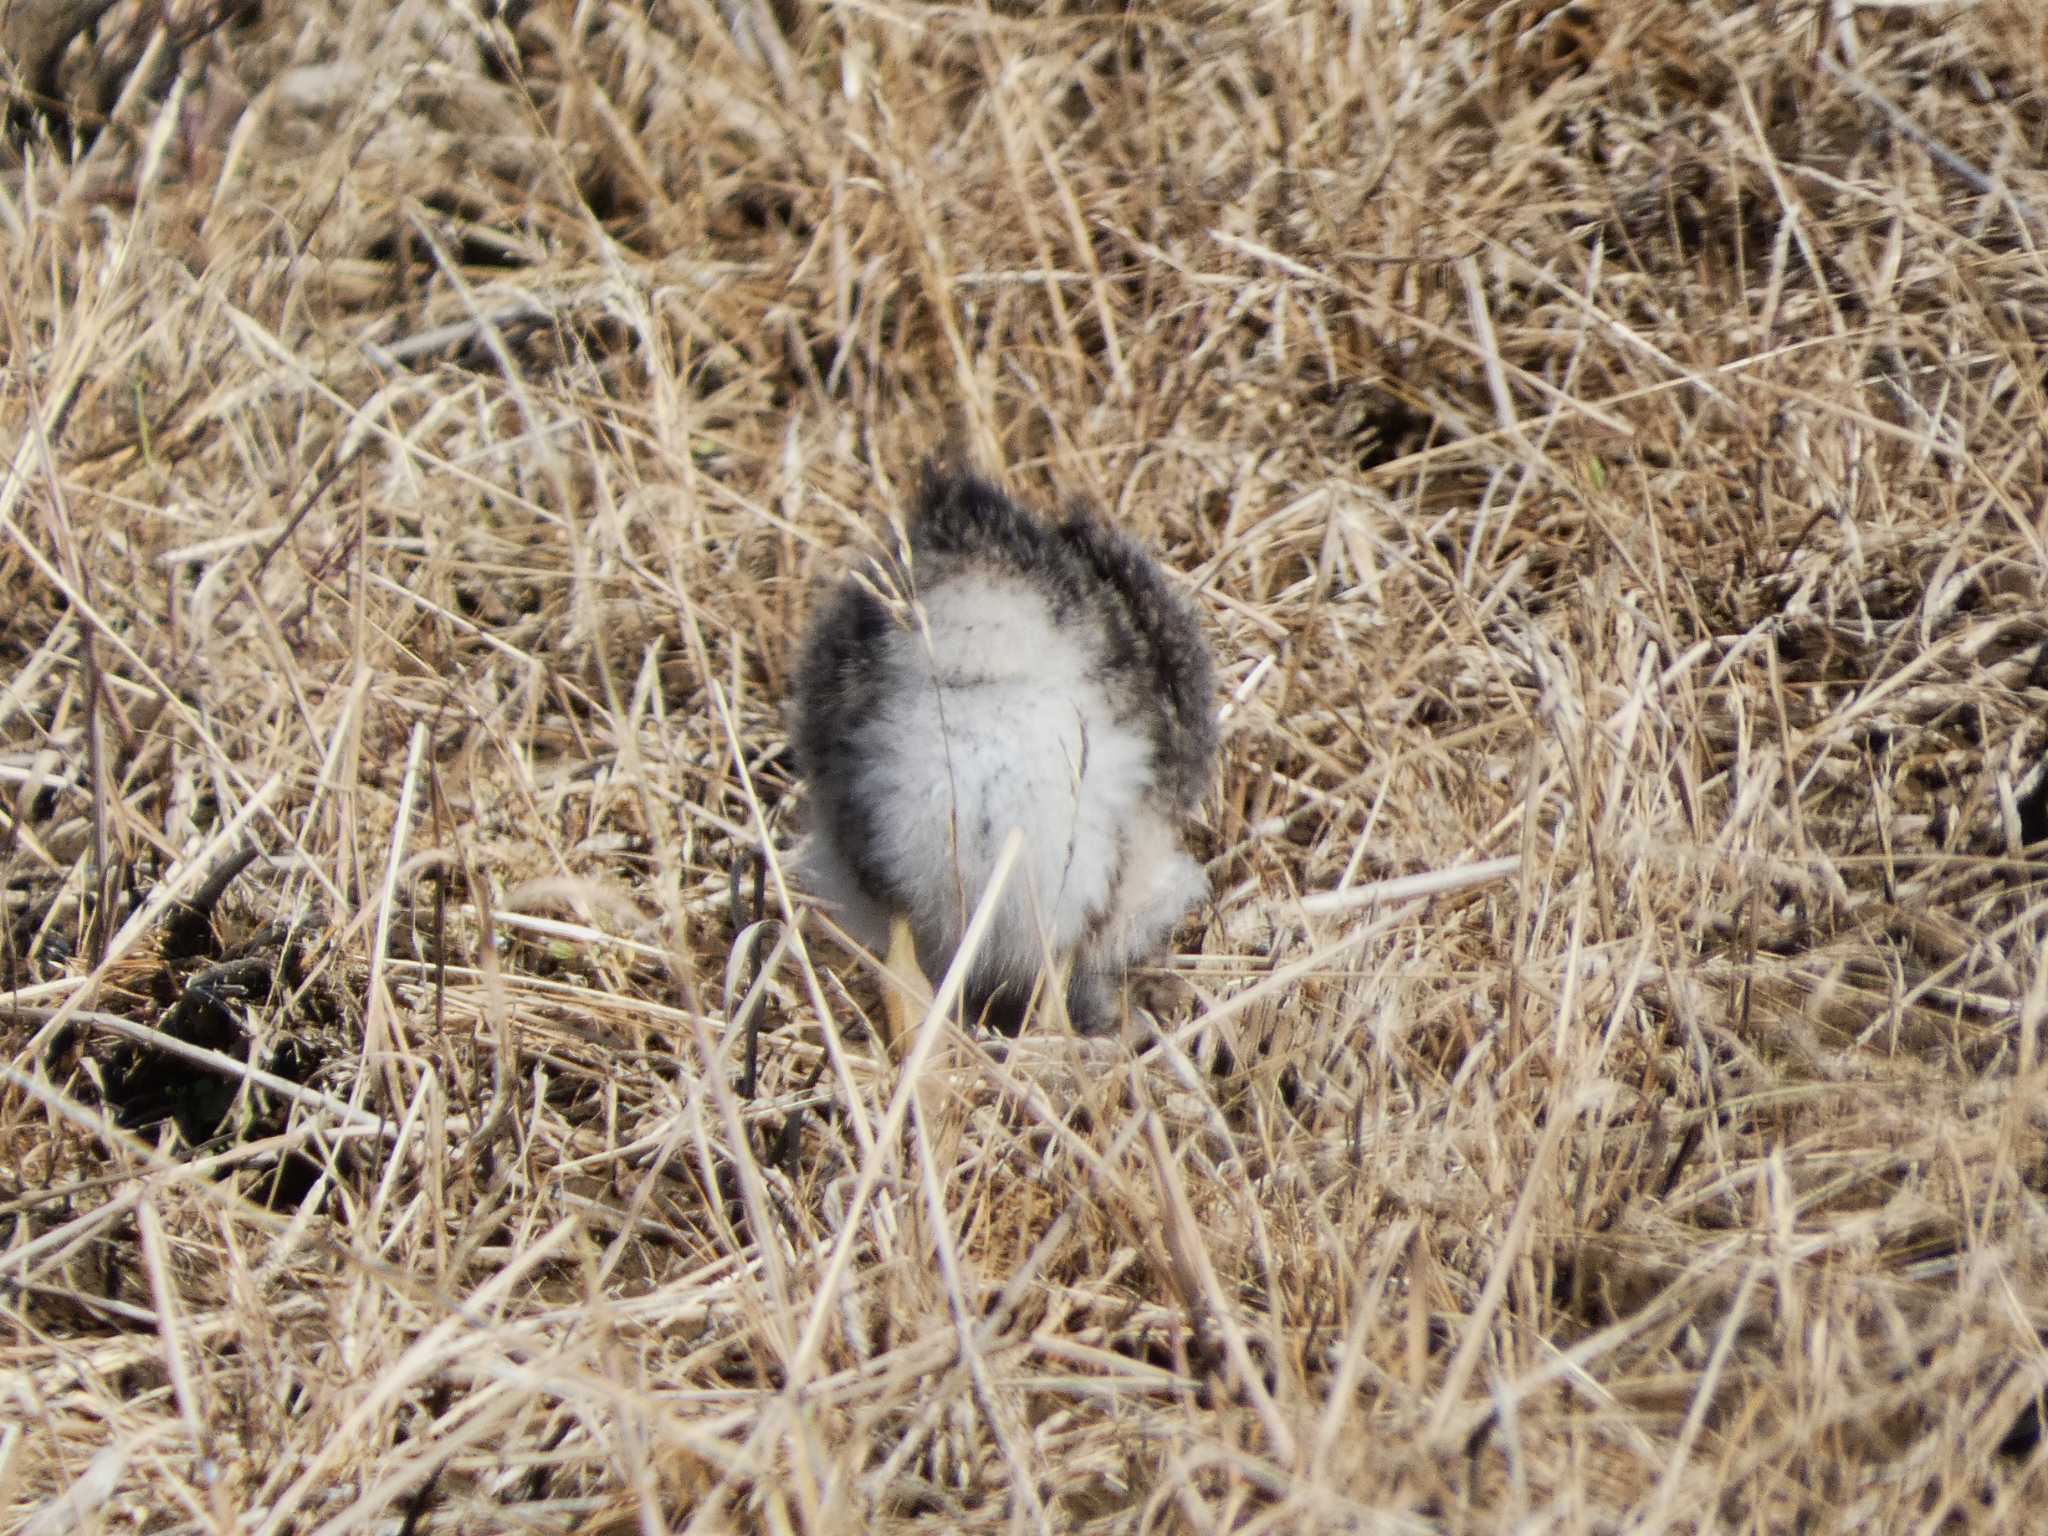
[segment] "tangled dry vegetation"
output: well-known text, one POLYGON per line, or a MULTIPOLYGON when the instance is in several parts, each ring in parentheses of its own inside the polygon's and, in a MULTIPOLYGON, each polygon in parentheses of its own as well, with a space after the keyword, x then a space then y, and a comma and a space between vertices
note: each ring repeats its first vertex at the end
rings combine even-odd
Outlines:
POLYGON ((1811 0, 1101 6, 810 0, 307 4, 116 7, 63 63, 64 115, 14 114, 6 180, 0 749, 7 879, 0 1099, 0 1525, 25 1531, 478 1532, 1948 1531, 2023 1528, 2048 1491, 2038 1427, 2048 1371, 2048 967, 2048 19, 2031 1, 1861 8, 1811 0), (874 1044, 875 978, 787 893, 780 864, 800 809, 780 710, 810 593, 883 538, 923 455, 955 442, 1036 501, 1085 495, 1158 547, 1202 602, 1227 688, 1223 784, 1200 835, 1215 895, 1111 1043, 1032 1031, 1006 1051, 945 1026, 900 1065, 874 1044), (1508 857, 1513 877, 1412 899, 1374 883, 1508 857))

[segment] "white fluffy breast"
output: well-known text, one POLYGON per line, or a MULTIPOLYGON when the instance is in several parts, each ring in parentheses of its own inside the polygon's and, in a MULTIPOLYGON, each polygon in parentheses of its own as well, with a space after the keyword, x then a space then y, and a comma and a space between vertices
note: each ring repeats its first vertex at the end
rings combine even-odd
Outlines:
MULTIPOLYGON (((1022 860, 1008 883, 976 969, 984 975, 1031 977, 1046 956, 1071 950, 1106 924, 1119 925, 1117 909, 1134 893, 1117 887, 1135 838, 1149 855, 1167 830, 1139 832, 1158 817, 1144 804, 1152 773, 1150 744, 1119 718, 1091 672, 1099 638, 1085 629, 1062 631, 1038 591, 1000 575, 961 575, 925 595, 924 626, 894 635, 886 648, 887 702, 865 726, 855 793, 872 810, 877 855, 919 903, 909 915, 922 941, 950 953, 985 889, 1012 828, 1023 832, 1022 860)), ((1145 871, 1149 906, 1171 887, 1186 883, 1154 867, 1145 871)), ((1147 913, 1146 928, 1161 929, 1156 913, 1147 913)))

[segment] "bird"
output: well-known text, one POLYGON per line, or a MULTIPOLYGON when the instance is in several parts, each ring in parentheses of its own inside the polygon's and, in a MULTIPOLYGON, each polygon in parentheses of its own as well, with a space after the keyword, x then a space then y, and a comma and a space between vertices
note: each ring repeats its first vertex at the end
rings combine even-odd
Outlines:
POLYGON ((1207 873, 1186 847, 1186 833, 1214 783, 1219 745, 1214 666, 1196 611, 1142 545, 1078 504, 1061 520, 1042 518, 960 463, 929 462, 894 554, 846 576, 813 613, 794 675, 791 746, 807 790, 796 862, 800 882, 850 935, 899 975, 944 976, 1014 831, 1022 850, 963 979, 968 1015, 1005 1035, 1019 1033, 1042 982, 1049 980, 1077 1033, 1105 1033, 1127 967, 1158 952, 1182 918, 1208 895, 1207 873))

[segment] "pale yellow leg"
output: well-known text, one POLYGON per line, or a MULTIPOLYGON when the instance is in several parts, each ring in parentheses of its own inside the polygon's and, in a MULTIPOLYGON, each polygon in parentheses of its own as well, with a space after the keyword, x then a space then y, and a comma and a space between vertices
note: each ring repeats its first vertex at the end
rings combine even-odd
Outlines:
POLYGON ((1049 988, 1058 1000, 1055 1006, 1057 1011, 1050 1015, 1056 1019, 1064 1018, 1067 1028, 1071 1031, 1074 1027, 1074 1021, 1067 1014, 1068 985, 1071 977, 1074 959, 1070 953, 1056 961, 1052 967, 1049 978, 1049 988))
POLYGON ((908 1038, 920 1020, 932 997, 929 983, 919 967, 914 940, 907 917, 900 914, 892 918, 889 950, 884 962, 884 1026, 887 1033, 885 1048, 893 1055, 908 1038))

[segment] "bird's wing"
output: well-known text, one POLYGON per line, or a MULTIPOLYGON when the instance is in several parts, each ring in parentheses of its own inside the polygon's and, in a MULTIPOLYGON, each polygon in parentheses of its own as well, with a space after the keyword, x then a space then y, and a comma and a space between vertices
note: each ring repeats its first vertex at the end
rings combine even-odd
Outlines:
POLYGON ((1213 663, 1193 607, 1170 586, 1163 570, 1141 545, 1083 509, 1059 526, 1058 536, 1116 601, 1111 606, 1119 622, 1110 625, 1108 669, 1114 675, 1130 678, 1133 698, 1151 703, 1162 790, 1177 807, 1191 812, 1207 793, 1213 777, 1218 744, 1213 663))

